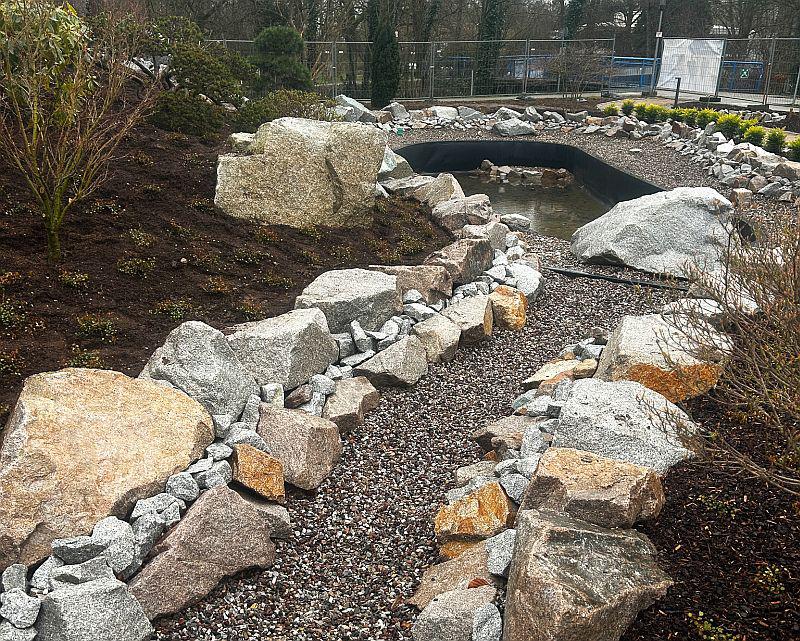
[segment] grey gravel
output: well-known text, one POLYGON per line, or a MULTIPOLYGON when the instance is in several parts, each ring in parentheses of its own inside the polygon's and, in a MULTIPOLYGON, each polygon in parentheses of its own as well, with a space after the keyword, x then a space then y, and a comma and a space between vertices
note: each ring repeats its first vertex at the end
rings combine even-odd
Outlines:
MULTIPOLYGON (((265 572, 250 572, 226 582, 200 603, 173 617, 158 621, 156 640, 271 638, 295 641, 389 639, 411 639, 410 625, 418 613, 401 601, 412 594, 423 573, 437 558, 432 519, 447 490, 454 487, 453 470, 480 460, 479 447, 468 437, 472 431, 509 414, 511 401, 521 393, 521 381, 557 353, 562 345, 584 339, 594 326, 613 327, 625 314, 646 313, 664 303, 662 297, 616 283, 548 275, 540 298, 529 309, 529 324, 520 332, 499 331, 480 345, 459 350, 453 362, 430 365, 430 373, 411 388, 385 390, 377 409, 346 437, 341 461, 315 495, 293 492, 287 502, 295 533, 289 541, 277 541, 276 565, 265 572)), ((533 250, 560 256, 567 244, 553 239, 536 239, 533 250)))

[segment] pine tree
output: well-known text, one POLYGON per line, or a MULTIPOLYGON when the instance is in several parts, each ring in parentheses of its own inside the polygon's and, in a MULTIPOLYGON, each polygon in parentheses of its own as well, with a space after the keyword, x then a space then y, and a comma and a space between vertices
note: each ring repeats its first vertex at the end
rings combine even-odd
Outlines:
POLYGON ((395 97, 399 88, 401 71, 399 46, 396 36, 394 26, 388 16, 384 14, 378 24, 373 43, 372 51, 371 104, 373 109, 380 109, 390 103, 395 97))
POLYGON ((253 62, 260 72, 259 88, 263 91, 272 91, 278 89, 293 89, 310 90, 312 86, 310 69, 302 61, 305 46, 301 35, 294 29, 284 26, 275 26, 264 29, 255 39, 256 51, 253 62))
POLYGON ((479 94, 489 94, 494 93, 495 85, 495 78, 500 51, 502 37, 505 30, 506 0, 483 0, 481 19, 479 30, 479 43, 476 59, 476 89, 479 94))
POLYGON ((565 12, 564 21, 564 39, 569 40, 575 38, 583 24, 586 5, 586 0, 570 0, 565 12))

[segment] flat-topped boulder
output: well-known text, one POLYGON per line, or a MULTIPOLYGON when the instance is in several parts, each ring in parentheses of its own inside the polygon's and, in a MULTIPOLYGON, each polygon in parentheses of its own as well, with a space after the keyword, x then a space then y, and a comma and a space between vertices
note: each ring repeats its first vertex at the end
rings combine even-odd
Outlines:
POLYGON ((619 203, 607 213, 576 230, 572 237, 571 251, 581 260, 588 263, 607 263, 631 267, 652 273, 679 276, 688 276, 687 265, 695 265, 704 270, 711 270, 719 265, 721 252, 729 237, 727 222, 732 206, 729 201, 710 187, 680 187, 670 191, 662 192, 619 203))
POLYGON ((426 353, 425 348, 417 336, 408 336, 403 338, 356 367, 353 373, 357 376, 364 376, 374 385, 378 387, 396 386, 405 387, 413 385, 428 372, 426 353))
POLYGON ((415 325, 412 329, 412 334, 418 338, 425 349, 428 361, 433 363, 450 361, 455 357, 461 337, 461 328, 449 319, 438 314, 415 325))
POLYGON ((507 496, 497 480, 482 485, 472 492, 451 504, 441 507, 434 520, 434 529, 439 543, 446 543, 450 541, 475 542, 491 537, 510 527, 516 512, 514 505, 507 496))
POLYGON ((657 565, 657 551, 645 536, 632 530, 606 529, 567 516, 545 511, 525 510, 518 514, 516 543, 507 588, 503 641, 617 641, 639 613, 665 595, 672 581, 657 565))
POLYGON ((525 325, 527 318, 528 299, 521 291, 508 286, 500 285, 489 296, 492 307, 493 321, 498 328, 516 331, 522 329, 525 325))
POLYGON ((434 265, 411 265, 407 266, 399 265, 370 265, 369 269, 397 276, 397 286, 401 294, 413 290, 420 292, 427 303, 436 303, 452 296, 453 284, 452 278, 445 267, 434 265))
POLYGON ((387 145, 384 153, 384 157, 378 175, 378 180, 383 181, 391 179, 395 179, 406 178, 413 175, 413 170, 406 159, 396 153, 387 145))
POLYGON ((550 447, 540 458, 536 471, 524 494, 521 509, 544 509, 565 513, 575 518, 609 528, 629 528, 639 521, 654 518, 660 512, 665 500, 662 484, 658 474, 652 469, 596 455, 588 452, 567 448, 550 447))
POLYGON ((431 254, 425 261, 425 265, 439 265, 446 268, 455 284, 465 284, 473 281, 492 265, 493 255, 491 244, 488 239, 481 238, 479 239, 461 239, 431 254))
POLYGON ((110 370, 68 369, 31 376, 26 381, 5 429, 0 463, 0 569, 16 562, 31 564, 48 556, 53 539, 90 533, 95 524, 111 514, 124 518, 137 500, 162 492, 167 479, 200 457, 213 439, 212 419, 200 404, 182 393, 147 380, 134 379, 110 370))
POLYGON ((273 456, 279 459, 283 465, 285 482, 305 490, 314 490, 326 479, 338 462, 342 452, 342 446, 337 425, 330 421, 301 410, 290 410, 281 408, 262 402, 257 432, 263 439, 273 456))
POLYGON ((446 173, 442 173, 429 182, 421 186, 417 189, 411 192, 410 196, 426 204, 432 208, 452 199, 458 199, 466 197, 463 190, 458 182, 452 174, 446 173))
POLYGON ((485 585, 471 589, 461 589, 444 592, 433 599, 418 617, 412 629, 413 641, 483 641, 473 636, 475 629, 480 629, 486 607, 497 609, 492 603, 496 595, 496 589, 492 586, 485 585))
POLYGON ((140 375, 140 379, 164 380, 199 402, 213 415, 227 415, 236 420, 243 410, 248 398, 258 394, 258 386, 254 377, 241 363, 223 334, 219 331, 200 321, 188 321, 180 325, 169 334, 163 346, 156 349, 140 375))
POLYGON ((466 344, 473 344, 483 340, 491 335, 493 326, 492 304, 489 295, 479 295, 462 299, 443 310, 442 315, 456 325, 461 331, 461 343, 466 344))
MULTIPOLYGON (((659 393, 672 402, 680 402, 703 394, 715 386, 723 371, 722 352, 718 350, 704 353, 705 358, 700 358, 697 341, 692 340, 686 331, 680 329, 659 314, 640 316, 625 316, 610 336, 599 361, 595 377, 604 380, 630 380, 638 382, 659 393)), ((714 338, 719 347, 726 347, 728 339, 709 327, 704 340, 709 336, 714 338)))
POLYGON ((337 381, 335 392, 327 398, 323 412, 323 418, 336 423, 342 433, 346 432, 363 423, 365 414, 377 407, 381 395, 366 377, 356 376, 337 381))
POLYGON ((351 322, 356 321, 366 330, 378 330, 381 326, 401 309, 401 300, 396 276, 376 271, 361 269, 346 269, 324 272, 309 284, 297 298, 295 302, 295 309, 318 308, 325 314, 331 333, 349 332, 351 322))
POLYGON ((663 474, 672 466, 690 457, 692 453, 682 444, 680 432, 690 433, 697 428, 685 413, 662 396, 638 383, 629 381, 607 382, 592 378, 579 380, 573 384, 561 410, 553 441, 553 446, 584 450, 603 456, 651 468, 663 474))
POLYGON ((319 225, 334 227, 354 227, 368 225, 375 197, 375 186, 386 149, 387 135, 380 129, 344 122, 325 122, 296 118, 280 118, 260 126, 249 148, 251 156, 223 155, 218 160, 215 203, 229 215, 271 224, 284 224, 296 227, 319 225))
POLYGON ((488 223, 494 214, 489 197, 483 193, 468 196, 446 200, 435 206, 432 211, 433 218, 442 226, 452 231, 460 229, 467 225, 482 225, 488 223))
POLYGON ((251 567, 267 568, 273 564, 275 554, 269 523, 260 510, 227 486, 218 486, 206 492, 191 506, 182 520, 154 548, 152 558, 130 584, 131 591, 142 606, 146 615, 151 619, 177 612, 203 598, 223 579, 251 567))
POLYGON ((237 357, 259 384, 278 383, 290 390, 310 379, 312 375, 323 372, 338 358, 338 347, 329 330, 326 318, 322 311, 316 308, 294 310, 276 317, 234 326, 227 339, 237 357))

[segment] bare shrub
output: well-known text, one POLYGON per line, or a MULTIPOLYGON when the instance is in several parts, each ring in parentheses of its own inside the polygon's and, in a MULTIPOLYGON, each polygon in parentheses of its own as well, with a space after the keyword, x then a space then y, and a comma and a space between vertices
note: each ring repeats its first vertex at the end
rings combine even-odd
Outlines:
POLYGON ((582 96, 584 92, 593 87, 601 88, 607 81, 611 66, 611 52, 590 42, 573 41, 565 43, 557 54, 551 57, 547 62, 545 70, 548 74, 559 78, 562 95, 576 100, 582 96))
POLYGON ((107 178, 110 163, 120 143, 149 108, 151 91, 130 91, 130 81, 137 76, 129 64, 134 50, 133 30, 125 28, 124 21, 98 16, 89 23, 81 19, 69 4, 42 0, 10 0, 0 3, 0 96, 0 158, 22 175, 42 214, 46 235, 49 261, 56 262, 61 258, 60 229, 66 216, 76 203, 93 193, 107 178))
POLYGON ((726 367, 712 396, 727 415, 761 426, 761 442, 745 449, 729 435, 704 431, 684 435, 695 451, 723 464, 731 464, 761 478, 787 492, 800 495, 800 228, 789 214, 776 214, 771 220, 758 222, 753 242, 729 242, 723 254, 723 268, 715 271, 691 270, 692 292, 706 300, 678 302, 678 312, 664 316, 667 321, 695 343, 697 356, 701 358, 710 351, 721 352, 726 367), (718 330, 726 332, 731 340, 720 343, 718 330))

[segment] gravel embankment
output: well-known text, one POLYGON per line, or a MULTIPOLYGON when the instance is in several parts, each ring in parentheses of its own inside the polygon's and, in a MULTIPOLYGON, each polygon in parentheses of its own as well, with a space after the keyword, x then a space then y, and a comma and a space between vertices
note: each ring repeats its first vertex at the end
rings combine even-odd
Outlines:
MULTIPOLYGON (((480 450, 468 439, 470 431, 510 413, 510 403, 520 392, 520 382, 568 343, 582 338, 593 325, 611 327, 626 313, 645 313, 661 296, 615 283, 548 275, 544 293, 529 311, 529 324, 520 333, 498 332, 481 346, 460 351, 453 363, 431 366, 431 373, 410 390, 387 391, 364 425, 345 437, 343 460, 315 496, 292 496, 288 502, 295 529, 295 539, 278 544, 275 567, 263 573, 253 572, 230 581, 182 616, 160 622, 157 639, 287 639, 298 640, 409 639, 416 612, 401 602, 413 592, 425 568, 437 561, 432 520, 456 467, 478 460, 480 450)), ((564 241, 532 239, 535 248, 555 253, 566 249, 564 241)))

